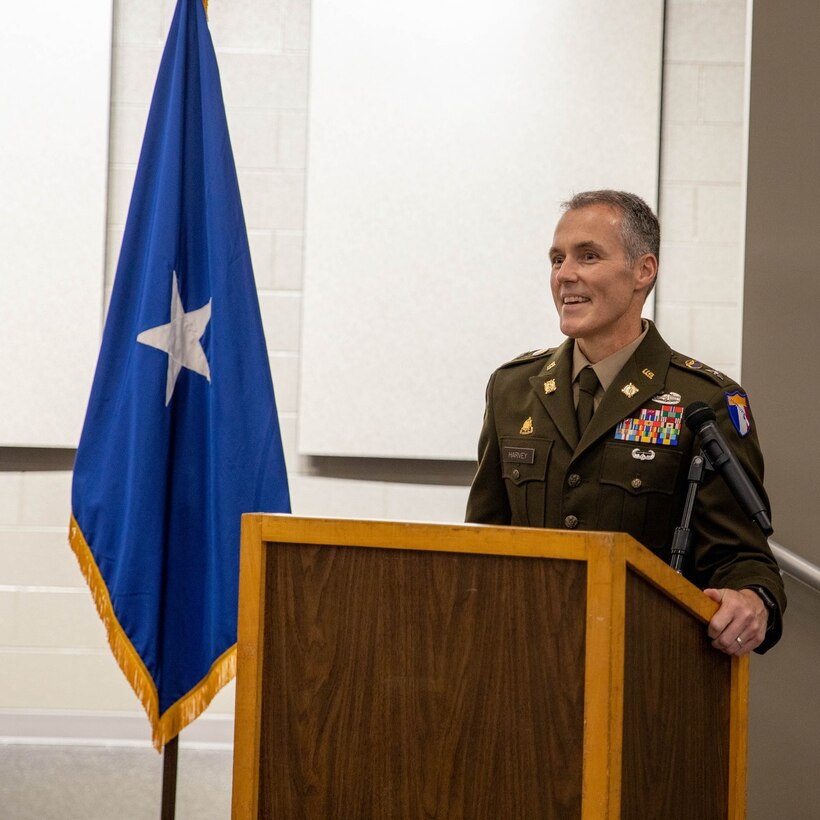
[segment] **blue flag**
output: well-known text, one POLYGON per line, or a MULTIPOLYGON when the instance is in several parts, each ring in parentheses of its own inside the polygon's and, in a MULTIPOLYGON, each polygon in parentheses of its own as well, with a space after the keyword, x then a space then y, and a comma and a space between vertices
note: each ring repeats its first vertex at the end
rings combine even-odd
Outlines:
POLYGON ((215 55, 201 0, 179 0, 160 66, 141 153, 102 345, 74 470, 70 540, 90 587, 116 659, 149 714, 155 747, 160 748, 200 714, 220 688, 234 677, 238 589, 240 515, 250 511, 290 512, 290 503, 278 420, 215 55))

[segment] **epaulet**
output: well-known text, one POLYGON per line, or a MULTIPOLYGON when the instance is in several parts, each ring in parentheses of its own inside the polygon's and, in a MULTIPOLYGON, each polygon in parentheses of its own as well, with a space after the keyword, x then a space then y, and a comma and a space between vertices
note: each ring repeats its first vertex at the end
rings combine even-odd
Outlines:
POLYGON ((721 386, 733 383, 733 380, 723 373, 714 369, 695 359, 673 351, 671 358, 671 364, 681 369, 701 375, 706 378, 721 386))
POLYGON ((502 367, 508 367, 536 360, 545 358, 553 354, 557 348, 543 348, 523 353, 511 360, 500 366, 502 367))

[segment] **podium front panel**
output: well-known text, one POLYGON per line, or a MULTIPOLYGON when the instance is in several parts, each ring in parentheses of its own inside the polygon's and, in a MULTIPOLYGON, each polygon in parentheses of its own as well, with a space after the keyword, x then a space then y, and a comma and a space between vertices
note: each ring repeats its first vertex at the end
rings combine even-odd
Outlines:
POLYGON ((260 817, 326 818, 561 818, 581 817, 586 589, 586 564, 581 561, 407 550, 267 543, 263 670, 258 804, 260 817))

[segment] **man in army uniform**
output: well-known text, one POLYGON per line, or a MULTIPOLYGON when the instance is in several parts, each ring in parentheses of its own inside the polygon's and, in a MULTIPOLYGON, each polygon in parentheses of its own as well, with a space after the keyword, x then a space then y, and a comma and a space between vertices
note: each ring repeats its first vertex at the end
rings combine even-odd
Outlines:
MULTIPOLYGON (((762 458, 746 395, 740 386, 717 371, 671 350, 650 321, 641 318, 642 307, 658 275, 659 233, 658 219, 638 196, 613 190, 581 193, 565 204, 550 251, 552 293, 566 340, 560 347, 525 354, 499 368, 489 380, 484 423, 479 442, 479 465, 469 496, 466 520, 475 523, 627 532, 668 563, 674 530, 681 522, 691 458, 699 451, 699 442, 681 421, 684 406, 702 400, 715 411, 718 426, 764 501, 762 458)), ((714 646, 730 655, 766 650, 779 640, 785 597, 779 570, 761 530, 746 517, 719 474, 708 474, 699 490, 691 524, 695 538, 683 574, 721 605, 707 628, 714 646)))

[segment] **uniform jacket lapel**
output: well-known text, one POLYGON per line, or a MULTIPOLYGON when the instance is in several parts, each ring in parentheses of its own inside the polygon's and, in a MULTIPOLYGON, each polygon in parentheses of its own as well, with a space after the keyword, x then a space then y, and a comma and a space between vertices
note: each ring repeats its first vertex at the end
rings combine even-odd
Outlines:
POLYGON ((545 408, 559 432, 572 450, 578 446, 578 434, 571 380, 573 340, 568 338, 552 355, 537 376, 531 377, 530 382, 532 388, 545 408), (556 389, 548 393, 544 388, 553 379, 556 389))
POLYGON ((620 372, 604 396, 577 447, 575 457, 579 456, 599 438, 608 432, 622 420, 632 415, 655 395, 663 391, 671 354, 671 350, 659 335, 654 325, 650 322, 650 328, 644 340, 620 372), (630 398, 629 394, 633 389, 624 390, 629 384, 638 389, 630 398))

